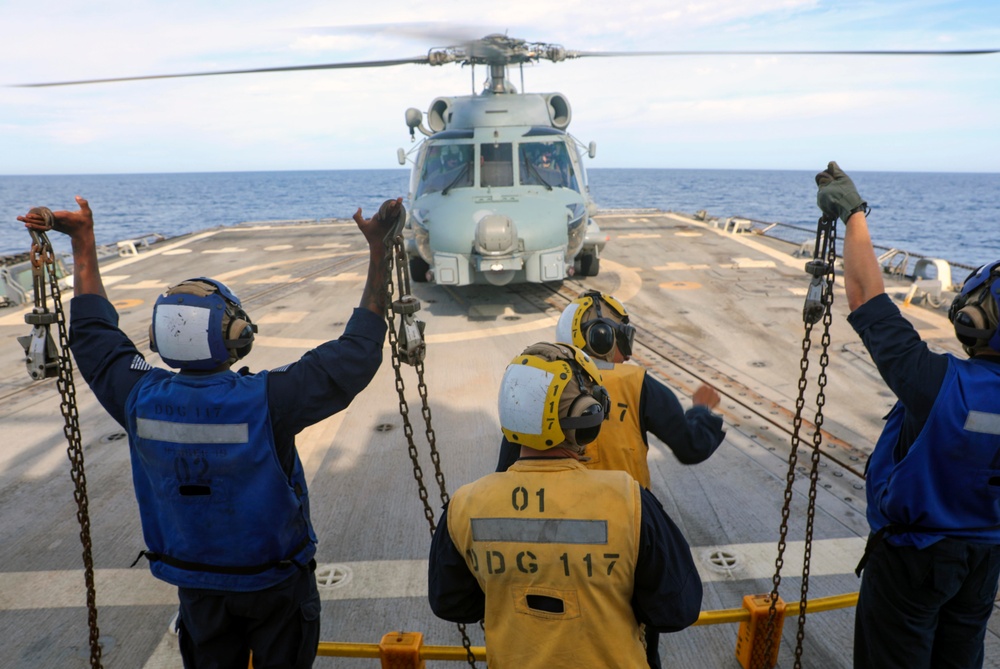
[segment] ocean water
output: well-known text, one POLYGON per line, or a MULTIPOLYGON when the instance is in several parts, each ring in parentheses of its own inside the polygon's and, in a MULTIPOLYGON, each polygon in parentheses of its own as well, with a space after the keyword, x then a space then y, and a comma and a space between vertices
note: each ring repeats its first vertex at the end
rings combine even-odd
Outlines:
MULTIPOLYGON (((15 217, 35 205, 57 209, 75 209, 74 194, 86 196, 95 212, 95 230, 99 243, 106 244, 155 232, 168 236, 246 221, 350 217, 359 206, 370 216, 385 199, 407 195, 408 170, 360 170, 53 176, 0 176, 0 256, 27 251, 31 239, 15 217)), ((868 172, 850 173, 872 210, 869 222, 875 244, 973 266, 1000 258, 1000 174, 868 172)), ((811 238, 818 218, 813 172, 789 171, 647 169, 590 169, 588 173, 592 194, 601 208, 654 208, 690 213, 703 210, 716 217, 739 216, 761 221, 788 224, 775 230, 782 236, 799 242, 811 238)), ((69 252, 69 244, 60 234, 52 237, 57 251, 69 252)))

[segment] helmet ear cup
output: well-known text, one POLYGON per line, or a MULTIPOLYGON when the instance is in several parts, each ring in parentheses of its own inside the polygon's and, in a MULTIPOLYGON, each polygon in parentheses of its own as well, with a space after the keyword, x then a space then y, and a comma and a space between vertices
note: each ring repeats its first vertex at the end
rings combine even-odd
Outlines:
POLYGON ((237 360, 243 358, 250 353, 257 328, 251 321, 246 312, 239 308, 234 308, 224 335, 227 347, 233 351, 237 360))
POLYGON ((588 347, 593 354, 600 356, 607 355, 612 352, 615 344, 615 331, 613 326, 606 322, 602 321, 598 321, 589 327, 586 334, 586 342, 588 347))
POLYGON ((148 335, 149 341, 149 345, 152 352, 158 352, 156 344, 153 324, 151 323, 149 327, 149 331, 148 335))
POLYGON ((594 425, 566 429, 568 440, 579 446, 584 446, 594 441, 598 436, 604 417, 604 409, 601 403, 590 395, 581 395, 574 399, 564 423, 570 425, 578 423, 585 424, 597 421, 594 425))
POLYGON ((987 317, 983 309, 976 305, 966 305, 957 311, 953 318, 957 339, 965 346, 973 347, 977 345, 978 339, 991 337, 993 331, 988 328, 987 317))

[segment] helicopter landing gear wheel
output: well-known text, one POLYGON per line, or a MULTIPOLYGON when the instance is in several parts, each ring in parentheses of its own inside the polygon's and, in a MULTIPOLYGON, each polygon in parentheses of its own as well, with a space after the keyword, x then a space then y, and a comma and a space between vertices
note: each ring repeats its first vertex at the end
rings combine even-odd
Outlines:
POLYGON ((597 276, 599 271, 600 259, 593 252, 583 252, 575 259, 575 275, 582 277, 590 277, 597 276))
POLYGON ((411 280, 417 283, 423 283, 428 281, 428 274, 430 267, 428 263, 420 256, 414 256, 409 259, 409 271, 411 280))

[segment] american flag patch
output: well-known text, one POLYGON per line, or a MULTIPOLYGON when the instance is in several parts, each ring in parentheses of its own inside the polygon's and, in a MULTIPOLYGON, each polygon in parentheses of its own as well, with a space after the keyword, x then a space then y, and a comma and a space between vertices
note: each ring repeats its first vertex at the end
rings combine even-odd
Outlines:
POLYGON ((148 371, 154 368, 144 359, 144 357, 140 354, 136 354, 133 359, 129 368, 135 371, 148 371))

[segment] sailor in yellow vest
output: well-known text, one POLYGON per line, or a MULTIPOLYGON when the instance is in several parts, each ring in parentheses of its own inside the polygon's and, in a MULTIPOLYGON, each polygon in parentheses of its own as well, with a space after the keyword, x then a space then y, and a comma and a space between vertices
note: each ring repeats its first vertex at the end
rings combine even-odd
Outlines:
MULTIPOLYGON (((563 311, 556 328, 556 339, 582 349, 595 359, 611 402, 610 414, 597 439, 587 445, 583 464, 590 469, 627 471, 647 490, 651 484, 647 455, 649 449, 647 432, 651 432, 668 446, 682 464, 694 464, 704 461, 715 452, 725 436, 721 417, 711 411, 719 402, 719 395, 711 386, 703 385, 694 392, 692 408, 685 411, 672 391, 646 373, 645 368, 632 364, 624 364, 631 356, 635 333, 625 306, 612 296, 594 290, 582 294, 563 311)), ((503 438, 497 471, 506 471, 518 459, 520 447, 503 438)), ((653 669, 661 667, 658 646, 658 634, 648 629, 646 639, 648 665, 653 669)))
POLYGON ((640 667, 646 665, 640 623, 661 632, 679 631, 698 620, 703 588, 686 540, 653 496, 625 472, 588 470, 579 462, 584 449, 605 425, 608 403, 599 372, 590 356, 570 345, 541 343, 529 347, 508 365, 499 393, 499 422, 508 441, 520 444, 520 459, 505 472, 491 474, 458 490, 442 514, 433 539, 429 563, 429 603, 437 617, 464 624, 484 620, 488 665, 493 669, 640 667))
MULTIPOLYGON (((612 296, 589 290, 569 304, 561 316, 556 327, 556 340, 572 344, 594 357, 611 400, 610 416, 601 430, 600 437, 587 447, 585 464, 590 469, 629 471, 647 490, 651 483, 647 459, 649 431, 665 443, 682 464, 696 464, 709 458, 722 442, 725 434, 721 417, 711 411, 719 402, 719 396, 713 387, 702 384, 692 396, 693 406, 685 411, 672 391, 652 377, 640 366, 623 364, 631 357, 635 329, 623 304, 612 296)), ((518 447, 505 439, 502 443, 497 471, 505 471, 518 457, 518 447)))

